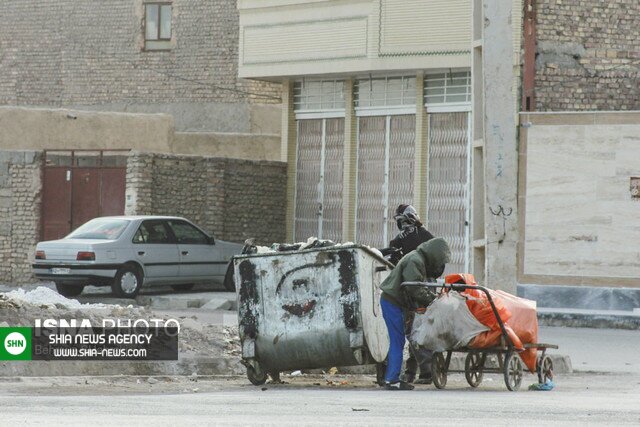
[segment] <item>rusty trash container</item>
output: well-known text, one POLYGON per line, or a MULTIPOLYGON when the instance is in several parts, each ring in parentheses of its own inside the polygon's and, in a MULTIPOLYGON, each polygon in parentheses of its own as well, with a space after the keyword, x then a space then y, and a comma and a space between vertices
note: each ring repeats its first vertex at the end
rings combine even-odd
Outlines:
POLYGON ((387 355, 389 339, 379 302, 380 296, 379 286, 393 266, 368 247, 357 245, 346 245, 296 251, 234 256, 234 278, 237 290, 239 330, 242 347, 242 360, 247 369, 247 377, 255 385, 263 384, 269 375, 276 380, 281 371, 373 364, 377 364, 379 377, 387 355))

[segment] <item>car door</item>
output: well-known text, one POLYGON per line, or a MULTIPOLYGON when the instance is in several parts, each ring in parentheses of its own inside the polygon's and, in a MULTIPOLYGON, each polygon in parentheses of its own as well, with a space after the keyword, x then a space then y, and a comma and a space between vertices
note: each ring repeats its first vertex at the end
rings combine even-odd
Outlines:
POLYGON ((169 220, 168 222, 176 239, 180 256, 180 264, 179 273, 181 281, 192 280, 220 280, 220 277, 224 274, 222 256, 214 241, 202 231, 187 221, 181 220, 169 220))
POLYGON ((138 261, 144 266, 146 278, 149 282, 168 282, 175 280, 179 277, 179 269, 180 257, 177 245, 165 220, 145 220, 140 225, 133 238, 134 253, 138 261))

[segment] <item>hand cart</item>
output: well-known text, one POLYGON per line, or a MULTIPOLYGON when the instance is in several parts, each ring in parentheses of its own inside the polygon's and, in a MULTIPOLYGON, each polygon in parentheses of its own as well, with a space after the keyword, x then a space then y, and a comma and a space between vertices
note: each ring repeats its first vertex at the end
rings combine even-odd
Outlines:
MULTIPOLYGON (((463 372, 468 383, 472 387, 477 387, 481 384, 484 373, 494 373, 503 374, 506 386, 511 391, 517 391, 521 384, 524 371, 523 362, 518 354, 520 350, 516 349, 508 335, 504 323, 499 315, 489 290, 481 286, 461 284, 447 284, 416 282, 405 282, 400 286, 421 286, 436 289, 441 287, 441 292, 452 290, 459 292, 469 289, 482 291, 486 295, 502 333, 500 344, 494 347, 478 349, 464 347, 434 352, 432 362, 432 376, 434 385, 439 389, 445 389, 447 382, 447 375, 451 372, 463 372), (456 353, 466 353, 465 370, 456 370, 450 369, 451 354, 456 353), (486 365, 488 355, 496 355, 498 363, 498 368, 491 368, 486 365)), ((558 345, 539 343, 524 344, 524 349, 536 348, 539 352, 536 363, 536 372, 539 383, 544 384, 553 378, 553 363, 551 357, 545 353, 547 349, 558 349, 558 345)))

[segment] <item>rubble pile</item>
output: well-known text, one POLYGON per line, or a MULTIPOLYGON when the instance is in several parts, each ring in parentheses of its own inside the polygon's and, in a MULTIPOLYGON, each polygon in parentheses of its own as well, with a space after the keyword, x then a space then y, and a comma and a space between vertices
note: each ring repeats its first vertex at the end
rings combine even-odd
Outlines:
MULTIPOLYGON (((43 286, 27 292, 21 289, 0 294, 0 327, 15 326, 33 327, 36 319, 75 319, 79 322, 83 319, 88 319, 93 326, 102 326, 102 319, 117 319, 124 323, 128 320, 144 319, 148 321, 152 319, 168 320, 167 316, 157 314, 147 308, 106 304, 84 304, 72 299, 68 299, 51 289, 43 286)), ((237 327, 205 324, 187 316, 176 319, 180 322, 179 349, 179 359, 191 357, 214 359, 227 359, 231 370, 230 374, 244 373, 244 369, 240 364, 240 343, 237 327)))

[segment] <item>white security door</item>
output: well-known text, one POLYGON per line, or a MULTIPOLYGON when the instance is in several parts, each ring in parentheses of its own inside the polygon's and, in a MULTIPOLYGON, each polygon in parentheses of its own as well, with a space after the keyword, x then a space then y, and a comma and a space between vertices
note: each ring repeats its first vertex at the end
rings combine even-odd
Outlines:
POLYGON ((435 113, 429 115, 429 146, 427 216, 426 226, 434 236, 443 238, 449 243, 452 253, 452 259, 445 270, 445 274, 468 272, 469 218, 469 152, 470 148, 469 133, 469 112, 453 112, 451 113, 435 113))
POLYGON ((297 165, 294 234, 294 241, 305 241, 310 237, 340 241, 342 229, 342 184, 344 141, 344 118, 327 118, 325 119, 307 119, 298 121, 297 165))

